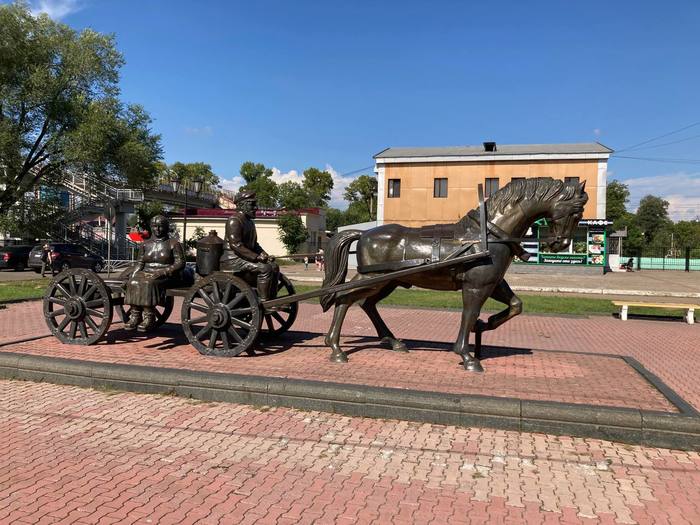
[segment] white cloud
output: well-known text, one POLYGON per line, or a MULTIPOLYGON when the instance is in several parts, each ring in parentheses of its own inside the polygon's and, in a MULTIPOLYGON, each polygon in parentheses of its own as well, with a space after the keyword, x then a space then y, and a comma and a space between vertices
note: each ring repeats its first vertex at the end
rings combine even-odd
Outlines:
POLYGON ((593 134, 597 137, 599 137, 601 134, 601 130, 600 128, 597 128, 593 129, 593 134))
POLYGON ((700 173, 675 172, 663 175, 634 178, 630 178, 620 181, 628 185, 630 192, 630 208, 635 211, 640 201, 646 195, 660 196, 669 202, 669 214, 673 221, 694 219, 700 215, 700 173))
POLYGON ((221 179, 220 183, 223 188, 227 190, 236 191, 244 184, 243 178, 239 176, 236 176, 230 179, 221 179))
POLYGON ((70 14, 78 11, 83 8, 82 2, 79 0, 39 0, 31 3, 31 11, 34 16, 44 13, 54 20, 59 20, 70 14))
POLYGON ((210 126, 204 126, 202 127, 185 127, 184 130, 187 135, 204 136, 211 136, 213 133, 213 128, 210 126))

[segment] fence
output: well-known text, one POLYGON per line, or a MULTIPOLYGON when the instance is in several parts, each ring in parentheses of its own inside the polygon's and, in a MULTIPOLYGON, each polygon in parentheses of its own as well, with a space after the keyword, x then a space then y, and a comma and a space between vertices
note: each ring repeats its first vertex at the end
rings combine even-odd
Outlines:
POLYGON ((646 247, 639 250, 623 249, 623 253, 620 260, 625 263, 629 258, 633 259, 635 269, 648 270, 669 270, 692 271, 700 271, 700 246, 694 247, 675 248, 667 247, 646 247))

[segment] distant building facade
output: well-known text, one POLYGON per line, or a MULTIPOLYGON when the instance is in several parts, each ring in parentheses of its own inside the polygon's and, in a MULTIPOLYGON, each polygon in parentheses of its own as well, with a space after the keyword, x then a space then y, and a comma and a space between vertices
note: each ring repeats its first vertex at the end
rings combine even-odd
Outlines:
MULTIPOLYGON (((326 218, 324 210, 317 208, 309 208, 292 211, 273 209, 261 209, 257 211, 255 220, 258 242, 270 255, 283 255, 288 254, 280 238, 278 226, 278 219, 282 214, 291 213, 298 214, 308 231, 307 241, 298 248, 298 253, 316 253, 318 249, 325 248, 326 236, 326 218)), ((198 227, 202 229, 206 235, 211 230, 216 230, 219 237, 224 238, 226 221, 231 214, 231 209, 219 209, 200 208, 196 209, 189 209, 187 215, 187 238, 192 240, 198 227)), ((179 236, 182 240, 183 220, 182 212, 171 215, 171 221, 179 236)))
POLYGON ((612 150, 599 143, 502 145, 486 141, 482 146, 389 148, 374 156, 378 187, 377 224, 394 223, 415 227, 436 223, 453 223, 478 205, 477 184, 482 183, 487 197, 516 178, 550 177, 570 182, 585 182, 589 199, 584 210, 584 216, 568 253, 559 254, 540 253, 538 237, 547 236, 546 223, 533 228, 530 234, 532 241, 523 245, 536 256, 532 260, 540 263, 602 265, 605 261, 605 244, 607 165, 612 150))

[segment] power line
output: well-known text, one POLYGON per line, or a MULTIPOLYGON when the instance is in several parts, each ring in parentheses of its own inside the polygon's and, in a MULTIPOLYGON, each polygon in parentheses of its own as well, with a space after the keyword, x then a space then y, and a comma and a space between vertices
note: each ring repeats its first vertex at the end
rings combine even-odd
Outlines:
POLYGON ((614 154, 613 157, 615 158, 647 161, 668 163, 691 164, 700 164, 700 159, 693 159, 671 158, 640 157, 631 156, 627 156, 614 154))
POLYGON ((370 166, 359 169, 352 171, 340 174, 341 177, 343 177, 356 174, 366 170, 374 168, 374 165, 370 165, 370 166))
POLYGON ((700 121, 698 121, 689 125, 673 131, 657 136, 652 138, 622 149, 618 150, 618 152, 622 152, 630 150, 657 140, 680 132, 693 127, 700 125, 700 121))
POLYGON ((700 138, 700 134, 685 138, 674 141, 664 143, 635 149, 634 151, 640 151, 644 150, 657 148, 666 146, 679 143, 688 141, 693 139, 700 138))

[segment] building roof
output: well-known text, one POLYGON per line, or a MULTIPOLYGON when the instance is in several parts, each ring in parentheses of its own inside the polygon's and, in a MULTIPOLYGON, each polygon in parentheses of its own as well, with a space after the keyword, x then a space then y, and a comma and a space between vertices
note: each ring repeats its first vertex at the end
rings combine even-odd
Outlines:
POLYGON ((550 144, 497 144, 496 151, 487 151, 483 145, 473 145, 442 147, 390 147, 376 154, 373 158, 380 159, 422 157, 441 157, 488 156, 544 155, 589 154, 611 154, 613 150, 597 142, 592 143, 550 144))

